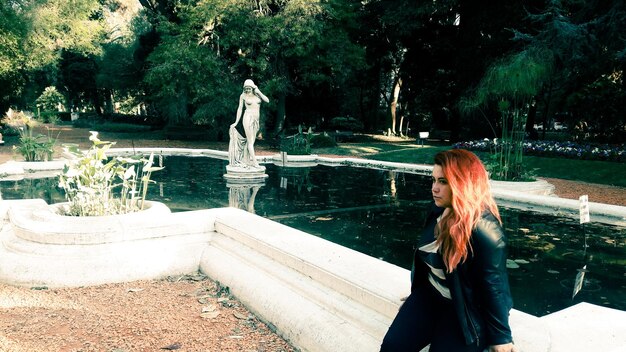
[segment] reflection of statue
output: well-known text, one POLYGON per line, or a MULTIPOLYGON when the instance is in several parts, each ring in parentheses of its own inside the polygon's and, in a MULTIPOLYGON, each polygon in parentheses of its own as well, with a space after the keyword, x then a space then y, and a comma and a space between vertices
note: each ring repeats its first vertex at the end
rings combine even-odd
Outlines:
POLYGON ((248 211, 248 212, 255 213, 254 204, 256 195, 262 184, 250 185, 252 184, 243 184, 239 185, 235 184, 227 184, 229 191, 229 206, 237 208, 248 211))
POLYGON ((257 87, 252 80, 248 79, 244 82, 243 88, 243 92, 240 96, 235 123, 230 125, 229 134, 230 138, 229 151, 229 163, 231 166, 247 168, 259 168, 254 151, 254 143, 259 130, 260 106, 262 101, 269 102, 269 100, 257 87), (241 118, 245 136, 244 138, 235 128, 241 118), (245 112, 243 110, 245 104, 245 112))

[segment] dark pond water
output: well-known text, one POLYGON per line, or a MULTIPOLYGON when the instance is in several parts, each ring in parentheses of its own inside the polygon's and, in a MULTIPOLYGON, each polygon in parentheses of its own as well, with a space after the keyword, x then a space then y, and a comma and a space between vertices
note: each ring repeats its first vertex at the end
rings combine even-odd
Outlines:
MULTIPOLYGON (((310 168, 287 168, 266 164, 268 177, 263 185, 229 185, 223 177, 226 161, 207 158, 165 157, 165 170, 154 173, 152 179, 157 182, 149 190, 149 199, 164 202, 175 212, 233 205, 405 268, 410 268, 414 243, 423 223, 430 200, 430 183, 427 177, 413 174, 360 168, 318 166, 310 168)), ((626 311, 626 228, 599 224, 586 224, 584 229, 573 219, 510 209, 501 209, 509 243, 509 272, 516 309, 539 316, 554 312, 583 301, 626 311), (572 300, 572 295, 576 278, 584 267, 584 278, 582 288, 572 300)), ((42 198, 51 203, 64 201, 63 195, 56 187, 56 179, 0 182, 3 199, 42 198)))

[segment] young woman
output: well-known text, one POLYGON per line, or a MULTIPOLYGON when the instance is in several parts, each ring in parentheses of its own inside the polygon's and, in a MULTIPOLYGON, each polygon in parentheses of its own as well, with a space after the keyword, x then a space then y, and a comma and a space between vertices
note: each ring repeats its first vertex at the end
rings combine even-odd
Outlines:
POLYGON ((411 292, 401 307, 382 343, 381 351, 418 351, 430 344, 430 352, 467 351, 513 352, 517 350, 513 344, 508 319, 512 303, 506 269, 505 237, 496 203, 491 195, 488 175, 483 165, 476 155, 466 150, 455 149, 438 153, 435 157, 432 178, 433 209, 429 215, 414 257, 411 292))

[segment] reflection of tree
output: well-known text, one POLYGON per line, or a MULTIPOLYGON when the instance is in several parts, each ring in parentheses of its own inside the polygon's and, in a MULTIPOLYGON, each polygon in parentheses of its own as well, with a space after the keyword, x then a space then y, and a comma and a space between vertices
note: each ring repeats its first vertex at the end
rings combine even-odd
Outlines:
POLYGON ((229 189, 229 206, 245 210, 252 213, 255 213, 254 204, 256 195, 258 191, 263 185, 261 184, 226 184, 229 189))
POLYGON ((384 182, 389 182, 389 187, 385 184, 383 196, 388 197, 388 201, 394 204, 399 205, 398 195, 397 190, 398 183, 405 185, 404 173, 398 173, 395 171, 391 170, 387 172, 387 176, 384 182), (399 175, 401 175, 402 179, 398 179, 399 175))
POLYGON ((11 187, 5 187, 7 199, 43 199, 49 204, 64 202, 65 198, 64 194, 58 187, 58 179, 54 177, 50 177, 46 178, 29 178, 15 181, 11 187), (19 195, 19 198, 16 198, 12 195, 19 195))
POLYGON ((310 179, 310 167, 300 168, 287 168, 281 168, 281 182, 280 184, 281 188, 291 188, 295 189, 298 195, 302 195, 304 191, 311 192, 313 185, 310 179))

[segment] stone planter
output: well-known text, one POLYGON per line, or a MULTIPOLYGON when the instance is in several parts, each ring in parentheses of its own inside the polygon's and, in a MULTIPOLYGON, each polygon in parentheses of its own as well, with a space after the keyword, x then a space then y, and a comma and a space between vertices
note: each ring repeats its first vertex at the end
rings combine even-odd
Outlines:
POLYGON ((133 213, 109 216, 79 217, 59 215, 58 210, 64 203, 49 205, 42 200, 4 201, 0 209, 0 282, 22 286, 71 287, 95 285, 107 283, 161 278, 166 276, 185 274, 198 270, 200 259, 212 237, 214 218, 209 210, 179 213, 172 213, 168 207, 159 202, 149 202, 147 209, 133 213))
POLYGON ((25 240, 39 243, 56 244, 99 244, 158 237, 168 234, 165 232, 154 232, 154 223, 170 214, 170 209, 162 203, 154 202, 147 202, 144 210, 132 213, 107 216, 89 216, 81 217, 60 215, 62 208, 66 208, 68 203, 60 203, 33 208, 12 208, 10 215, 16 236, 25 240))

